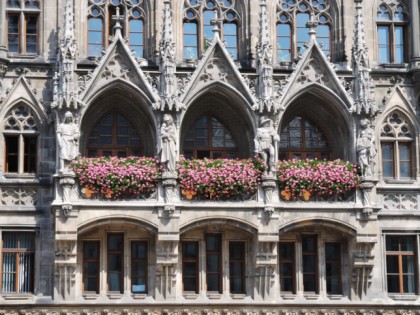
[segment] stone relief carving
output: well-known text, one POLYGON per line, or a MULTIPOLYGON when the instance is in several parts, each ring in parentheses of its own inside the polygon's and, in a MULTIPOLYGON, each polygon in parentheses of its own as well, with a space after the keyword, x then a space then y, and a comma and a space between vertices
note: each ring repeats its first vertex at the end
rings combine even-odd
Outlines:
POLYGON ((330 81, 330 77, 326 75, 326 69, 325 69, 320 66, 320 61, 315 58, 311 58, 307 64, 306 64, 302 70, 302 71, 297 80, 301 85, 306 84, 314 82, 321 84, 326 84, 330 81))
POLYGON ((178 241, 158 241, 156 248, 158 249, 157 254, 156 277, 157 282, 156 284, 157 294, 162 298, 166 299, 170 297, 174 297, 176 288, 176 268, 178 261, 178 241))
POLYGON ((38 204, 38 189, 34 188, 7 187, 0 187, 0 204, 7 206, 34 206, 38 204))
POLYGON ((105 67, 105 69, 101 76, 101 77, 107 79, 105 80, 110 80, 118 78, 125 80, 130 80, 133 78, 131 73, 130 70, 129 64, 122 56, 117 53, 117 54, 113 56, 105 67))
POLYGON ((200 77, 200 80, 203 80, 204 82, 213 81, 222 81, 226 83, 228 82, 229 70, 227 64, 222 60, 216 57, 212 58, 206 66, 204 70, 204 71, 200 77))
POLYGON ((386 193, 388 194, 384 194, 383 198, 384 206, 384 210, 399 211, 403 211, 418 210, 418 199, 417 194, 413 193, 386 193))
POLYGON ((55 288, 55 293, 58 295, 59 299, 66 300, 73 299, 75 294, 74 292, 75 288, 76 274, 76 255, 77 249, 76 240, 56 240, 55 245, 55 288))

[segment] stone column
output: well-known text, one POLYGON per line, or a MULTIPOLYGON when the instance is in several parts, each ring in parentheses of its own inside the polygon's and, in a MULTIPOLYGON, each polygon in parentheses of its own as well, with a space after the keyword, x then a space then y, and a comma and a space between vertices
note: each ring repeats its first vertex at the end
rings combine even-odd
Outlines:
POLYGON ((410 28, 411 34, 411 40, 410 44, 411 48, 411 60, 416 64, 412 64, 412 67, 419 68, 420 68, 420 21, 419 4, 418 0, 411 0, 411 9, 410 11, 412 15, 411 16, 410 24, 411 30, 410 28))
POLYGON ((156 300, 172 300, 176 298, 176 273, 178 261, 178 249, 179 237, 174 235, 173 237, 169 237, 164 235, 159 235, 156 246, 157 251, 156 276, 156 300))
POLYGON ((369 237, 370 236, 357 237, 357 241, 353 259, 352 286, 352 290, 355 295, 362 299, 362 297, 367 295, 367 291, 369 286, 372 281, 372 271, 375 264, 374 260, 373 249, 375 245, 378 241, 376 235, 369 237))
POLYGON ((6 9, 5 11, 7 1, 0 1, 0 34, 2 34, 5 36, 0 36, 0 59, 6 59, 7 57, 6 36, 7 38, 6 25, 6 9))
POLYGON ((274 296, 278 290, 275 290, 276 279, 277 257, 277 249, 278 235, 272 239, 259 238, 257 242, 256 262, 255 271, 255 298, 261 300, 269 300, 276 297, 274 296))

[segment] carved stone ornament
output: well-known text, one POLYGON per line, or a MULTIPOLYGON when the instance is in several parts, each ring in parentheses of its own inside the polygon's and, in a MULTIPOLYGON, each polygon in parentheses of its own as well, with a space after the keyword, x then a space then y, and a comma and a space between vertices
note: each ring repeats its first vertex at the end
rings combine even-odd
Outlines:
POLYGON ((359 164, 362 169, 362 176, 366 178, 373 177, 374 173, 375 159, 377 153, 375 141, 375 132, 371 126, 370 120, 365 118, 361 120, 361 125, 362 129, 359 134, 356 145, 358 160, 359 164))
POLYGON ((163 117, 163 121, 160 128, 160 160, 163 166, 164 166, 165 172, 169 173, 176 174, 176 163, 178 158, 177 149, 177 130, 172 115, 166 113, 163 117))
POLYGON ((209 62, 200 78, 201 81, 207 82, 218 81, 222 81, 226 83, 228 82, 227 78, 229 74, 228 68, 224 61, 218 58, 214 58, 209 61, 209 62))
POLYGON ((418 198, 416 193, 386 193, 383 197, 383 202, 384 210, 397 211, 414 211, 418 210, 418 198))
POLYGON ((35 188, 8 187, 7 187, 0 187, 0 204, 6 206, 33 206, 37 205, 38 201, 38 190, 35 188))
POLYGON ((274 176, 277 153, 277 145, 280 140, 280 138, 273 126, 273 121, 269 118, 264 116, 260 118, 259 128, 257 130, 257 134, 254 140, 255 148, 255 153, 260 155, 266 165, 265 175, 274 176))
POLYGON ((68 167, 68 164, 79 155, 79 140, 80 134, 78 125, 74 121, 73 115, 70 111, 66 111, 63 121, 57 126, 57 138, 59 150, 59 161, 60 173, 64 174, 67 173, 71 173, 68 167))
MULTIPOLYGON (((76 183, 74 174, 66 174, 61 176, 59 180, 59 183, 62 188, 62 199, 63 203, 69 205, 71 200, 71 192, 74 188, 76 183)), ((63 207, 63 211, 64 213, 64 209, 63 207)))

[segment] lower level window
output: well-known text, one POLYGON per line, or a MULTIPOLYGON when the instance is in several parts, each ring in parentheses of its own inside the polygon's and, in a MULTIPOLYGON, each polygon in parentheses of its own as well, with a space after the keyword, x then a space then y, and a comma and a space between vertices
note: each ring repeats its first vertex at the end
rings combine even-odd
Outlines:
POLYGON ((83 292, 90 292, 99 293, 99 241, 85 241, 83 244, 83 292))
POLYGON ((33 292, 34 278, 34 233, 10 232, 4 232, 2 235, 3 246, 2 247, 2 293, 28 293, 33 292))
POLYGON ((415 242, 414 237, 408 236, 386 236, 386 261, 387 279, 388 293, 415 293, 416 289, 415 288, 415 242))
POLYGON ((5 135, 6 155, 5 172, 10 173, 35 173, 36 169, 36 138, 32 136, 16 135, 5 135))

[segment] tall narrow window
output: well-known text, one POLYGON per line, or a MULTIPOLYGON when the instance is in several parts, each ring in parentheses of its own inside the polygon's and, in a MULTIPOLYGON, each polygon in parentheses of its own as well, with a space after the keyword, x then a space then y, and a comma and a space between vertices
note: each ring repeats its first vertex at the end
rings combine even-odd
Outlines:
POLYGON ((144 54, 144 24, 146 16, 144 9, 144 0, 114 0, 110 1, 88 0, 88 14, 87 18, 88 22, 88 45, 87 50, 88 56, 96 57, 101 56, 101 50, 108 45, 110 37, 114 35, 113 30, 114 22, 112 18, 116 15, 117 7, 120 9, 120 15, 124 18, 120 22, 123 28, 124 36, 128 37, 129 41, 129 47, 133 50, 135 57, 142 58, 144 54))
POLYGON ((318 293, 318 264, 317 241, 317 236, 303 236, 302 239, 302 256, 303 266, 302 270, 303 278, 303 292, 313 292, 318 293))
POLYGON ((131 241, 131 281, 132 293, 147 293, 148 273, 148 247, 146 241, 131 241))
POLYGON ((229 158, 233 159, 237 157, 237 147, 236 142, 228 128, 219 120, 217 118, 210 116, 203 116, 197 120, 190 127, 185 137, 183 145, 184 155, 187 158, 229 158))
POLYGON ((198 287, 199 283, 198 278, 198 268, 199 264, 198 255, 198 242, 192 242, 186 241, 182 243, 182 268, 183 290, 186 291, 198 293, 198 287))
POLYGON ((240 24, 240 16, 236 7, 236 0, 184 0, 184 59, 195 59, 204 53, 213 37, 214 21, 216 17, 222 21, 220 25, 222 38, 226 43, 226 48, 236 61, 238 58, 238 28, 240 24))
POLYGON ((330 243, 325 243, 325 258, 326 278, 327 294, 342 294, 341 285, 341 243, 330 243))
POLYGON ((245 242, 229 242, 229 269, 230 291, 232 293, 245 293, 245 242))
POLYGON ((295 270, 295 244, 291 242, 282 242, 279 246, 279 253, 280 285, 281 293, 288 292, 295 294, 296 293, 295 278, 296 277, 295 270))
POLYGON ((28 293, 33 292, 34 278, 34 233, 14 232, 4 232, 2 236, 3 240, 2 253, 2 293, 28 293))
POLYGON ((388 292, 391 293, 412 294, 416 293, 415 281, 416 277, 415 270, 416 259, 415 252, 415 244, 414 237, 406 236, 386 236, 386 260, 387 280, 388 292))
POLYGON ((123 293, 123 260, 124 254, 123 249, 124 239, 124 235, 120 233, 108 233, 107 250, 107 258, 108 274, 107 272, 108 280, 108 291, 113 292, 118 292, 123 293))
POLYGON ((99 293, 99 271, 100 267, 99 262, 99 241, 84 241, 83 244, 83 292, 92 292, 99 293))
POLYGON ((386 121, 382 124, 381 137, 382 169, 384 179, 385 178, 404 179, 408 179, 412 177, 412 168, 413 160, 412 155, 413 135, 411 131, 411 128, 405 117, 401 114, 397 112, 393 112, 387 117, 386 121))
POLYGON ((206 234, 206 273, 207 287, 207 291, 211 292, 210 291, 222 293, 222 257, 221 238, 221 234, 206 234))
POLYGON ((385 0, 380 3, 377 9, 377 25, 378 47, 378 52, 379 54, 378 59, 379 63, 393 63, 400 64, 407 61, 407 29, 409 13, 408 12, 408 5, 406 1, 385 0))
POLYGON ((10 110, 5 119, 3 135, 5 140, 5 173, 25 174, 34 173, 36 172, 37 156, 37 139, 38 131, 34 115, 28 106, 24 104, 20 104, 11 110, 10 110))
POLYGON ((41 12, 39 1, 35 0, 30 1, 20 0, 8 0, 6 4, 7 26, 7 37, 9 53, 26 54, 35 54, 38 52, 39 32, 39 16, 41 12))
POLYGON ((322 50, 326 56, 331 56, 331 30, 332 20, 329 0, 319 0, 310 2, 293 0, 277 0, 277 62, 291 62, 300 54, 304 52, 305 48, 305 43, 309 42, 309 30, 307 24, 312 14, 318 24, 317 29, 317 40, 322 46, 322 50))
POLYGON ((112 111, 101 118, 90 133, 87 144, 87 154, 89 157, 104 156, 119 156, 117 157, 137 156, 141 155, 142 151, 141 141, 136 130, 128 119, 123 115, 115 111, 112 111))
POLYGON ((330 148, 326 138, 319 127, 310 120, 303 116, 295 116, 286 126, 282 131, 280 138, 279 157, 281 160, 292 159, 329 159, 330 155, 330 148))

